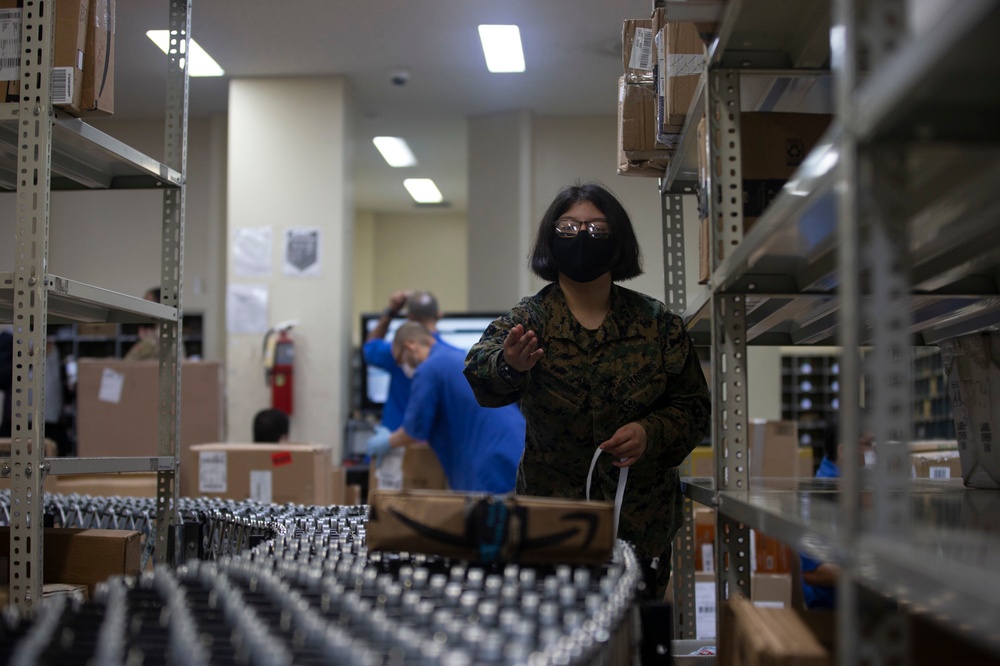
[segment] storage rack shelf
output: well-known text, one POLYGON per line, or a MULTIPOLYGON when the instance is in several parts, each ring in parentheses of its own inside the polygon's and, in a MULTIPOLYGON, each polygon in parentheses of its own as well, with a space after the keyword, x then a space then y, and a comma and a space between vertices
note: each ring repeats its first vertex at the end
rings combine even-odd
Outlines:
POLYGON ((171 532, 178 531, 177 552, 183 551, 177 511, 180 372, 179 337, 183 322, 182 293, 188 78, 183 62, 190 31, 191 0, 166 1, 171 39, 167 57, 167 93, 163 164, 81 121, 52 108, 51 100, 51 66, 55 34, 54 3, 50 0, 24 0, 20 15, 20 101, 0 105, 0 189, 17 192, 18 208, 14 271, 0 273, 0 321, 14 324, 13 430, 10 457, 0 460, 0 474, 11 479, 9 603, 30 616, 42 601, 43 541, 43 478, 45 474, 157 471, 156 559, 167 563, 171 532), (44 375, 48 323, 155 323, 159 329, 159 456, 134 458, 46 458, 40 443, 44 437, 44 375), (53 190, 160 189, 163 193, 163 220, 161 242, 161 303, 154 303, 48 273, 49 197, 53 190))
MULTIPOLYGON (((749 590, 749 562, 741 546, 751 528, 785 541, 792 548, 842 565, 846 583, 838 616, 840 664, 859 663, 860 652, 907 659, 906 631, 879 631, 898 622, 899 612, 882 608, 862 632, 856 608, 862 587, 881 593, 908 610, 917 609, 966 638, 1000 655, 1000 581, 996 576, 1000 538, 995 522, 1000 496, 997 491, 965 489, 960 482, 910 480, 902 440, 912 427, 910 381, 897 381, 910 365, 891 361, 906 345, 931 345, 962 334, 1000 328, 1000 191, 1000 127, 994 122, 1000 106, 1000 60, 993 44, 1000 31, 1000 4, 986 0, 952 2, 923 34, 908 33, 907 3, 889 1, 813 0, 802 3, 730 0, 723 6, 699 2, 706 13, 693 19, 718 24, 673 162, 660 182, 665 231, 677 234, 677 196, 690 193, 698 178, 697 124, 704 118, 708 125, 710 247, 724 249, 713 260, 710 280, 681 299, 683 315, 696 341, 712 347, 716 478, 684 480, 686 497, 717 509, 716 584, 719 605, 738 589, 749 590), (869 422, 878 430, 879 463, 870 479, 853 465, 835 482, 750 480, 746 467, 747 345, 842 345, 841 413, 842 441, 851 448, 862 426, 858 399, 861 374, 869 376, 877 396, 869 422), (744 234, 740 190, 739 113, 748 109, 740 88, 772 69, 774 81, 833 79, 836 95, 827 111, 835 114, 830 128, 764 214, 744 234), (820 12, 823 50, 798 13, 820 12), (863 344, 873 346, 866 372, 856 352, 863 344)), ((674 563, 680 585, 674 637, 693 639, 693 538, 680 539, 674 563)), ((669 264, 667 285, 683 284, 683 261, 669 264)), ((666 12, 690 3, 667 1, 666 12)))
MULTIPOLYGON (((52 190, 155 188, 176 188, 182 184, 182 176, 178 171, 147 156, 79 119, 55 111, 52 125, 52 190)), ((20 106, 16 103, 2 103, 0 107, 0 190, 16 191, 16 173, 12 166, 17 163, 17 121, 20 106)))

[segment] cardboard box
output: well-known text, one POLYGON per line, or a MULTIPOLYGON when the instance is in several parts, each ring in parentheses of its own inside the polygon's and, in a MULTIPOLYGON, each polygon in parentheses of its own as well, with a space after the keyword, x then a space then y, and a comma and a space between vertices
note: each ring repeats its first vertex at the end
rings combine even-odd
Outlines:
POLYGON ((626 83, 635 84, 647 84, 651 85, 655 83, 653 41, 652 19, 628 19, 623 22, 622 39, 622 51, 624 79, 626 83))
POLYGON ((666 141, 663 135, 677 135, 681 132, 696 91, 700 77, 704 69, 704 45, 694 24, 682 22, 669 22, 663 26, 659 43, 663 45, 658 49, 657 76, 658 89, 657 110, 657 132, 662 143, 666 141))
POLYGON ((628 161, 669 160, 670 152, 656 145, 655 117, 656 101, 655 87, 651 84, 627 84, 622 76, 619 80, 619 98, 618 109, 619 131, 621 150, 628 161))
MULTIPOLYGON (((86 585, 90 594, 94 592, 96 585, 115 575, 135 575, 139 573, 142 533, 137 531, 94 529, 46 528, 44 532, 43 559, 43 582, 86 585)), ((10 557, 10 527, 0 527, 0 557, 10 557)))
POLYGON ((939 342, 948 383, 964 484, 969 487, 982 488, 1000 488, 1000 450, 991 433, 1000 432, 1000 411, 996 407, 996 400, 1000 393, 1000 331, 983 331, 939 342))
POLYGON ((117 334, 117 324, 113 323, 81 323, 77 325, 77 336, 89 336, 114 338, 117 334))
POLYGON ((111 116, 114 110, 114 94, 115 22, 116 0, 90 0, 89 25, 87 32, 80 116, 111 116))
POLYGON ((833 663, 831 654, 819 641, 795 611, 789 608, 767 608, 756 606, 744 597, 736 595, 721 608, 720 620, 721 634, 718 647, 718 664, 745 666, 766 666, 772 664, 787 664, 797 666, 828 666, 833 663))
MULTIPOLYGON (((716 572, 695 572, 695 604, 696 608, 695 625, 695 633, 699 640, 716 638, 716 572)), ((792 580, 790 574, 751 574, 751 589, 752 603, 756 606, 764 608, 791 608, 792 580)), ((672 604, 677 594, 675 587, 678 583, 678 576, 672 576, 667 589, 666 600, 672 604)))
MULTIPOLYGON (((52 92, 54 105, 77 116, 81 108, 89 12, 89 0, 59 0, 55 9, 55 35, 53 57, 52 92)), ((0 9, 6 10, 4 35, 18 35, 17 39, 5 39, 0 47, 0 58, 13 66, 0 67, 0 87, 3 91, 5 102, 20 102, 20 66, 21 46, 19 37, 21 33, 20 0, 0 0, 0 9)))
MULTIPOLYGON (((56 583, 50 583, 48 584, 43 584, 42 593, 43 600, 44 599, 60 596, 65 596, 75 598, 81 601, 87 601, 89 597, 87 585, 56 583)), ((0 558, 0 566, 3 566, 4 571, 3 575, 4 581, 0 590, 0 608, 9 605, 9 588, 6 581, 9 565, 0 558)))
POLYGON ((792 569, 792 558, 798 556, 787 545, 773 538, 763 534, 755 530, 751 530, 751 541, 753 546, 751 552, 751 569, 752 573, 771 574, 789 574, 792 569))
POLYGON ((610 558, 615 537, 613 503, 554 498, 415 490, 405 491, 375 490, 369 496, 370 512, 367 537, 369 550, 420 552, 471 560, 534 563, 605 563, 610 558))
POLYGON ((197 496, 242 500, 250 499, 266 503, 283 504, 332 505, 334 492, 332 451, 330 447, 316 444, 213 443, 193 446, 191 450, 196 459, 194 478, 197 482, 195 489, 197 496))
POLYGON ((797 477, 799 473, 798 452, 798 436, 796 422, 787 420, 778 421, 754 419, 750 423, 750 442, 749 461, 751 477, 797 477))
MULTIPOLYGON (((117 359, 80 359, 78 363, 77 420, 78 454, 82 457, 158 456, 158 435, 159 363, 152 361, 125 361, 117 359)), ((224 439, 223 368, 219 362, 183 361, 181 369, 180 495, 193 497, 196 490, 196 477, 192 472, 195 461, 189 449, 191 445, 218 442, 224 439)))
POLYGON ((714 553, 716 530, 716 511, 710 507, 696 506, 693 511, 693 519, 695 527, 695 570, 710 573, 715 571, 715 557, 714 553))
POLYGON ((959 450, 947 451, 941 451, 919 452, 911 453, 912 475, 915 478, 939 479, 962 478, 962 468, 959 450))
POLYGON ((373 464, 369 466, 369 490, 379 489, 388 490, 446 490, 448 486, 447 479, 437 456, 429 446, 413 446, 397 450, 391 455, 383 458, 381 464, 377 466, 373 464))

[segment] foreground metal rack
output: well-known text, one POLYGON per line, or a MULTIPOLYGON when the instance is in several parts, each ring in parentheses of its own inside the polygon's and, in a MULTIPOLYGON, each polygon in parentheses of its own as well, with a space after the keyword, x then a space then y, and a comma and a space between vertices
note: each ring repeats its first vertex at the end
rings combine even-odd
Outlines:
MULTIPOLYGON (((1000 107, 1000 59, 993 45, 1000 30, 1000 6, 988 0, 950 2, 918 35, 910 25, 911 4, 897 0, 811 0, 801 3, 732 0, 700 20, 719 21, 716 38, 706 51, 707 67, 670 169, 661 182, 667 248, 684 247, 677 231, 681 196, 688 193, 698 165, 694 130, 702 117, 708 124, 711 278, 705 287, 674 294, 684 275, 684 256, 668 261, 667 290, 697 340, 712 347, 716 476, 711 480, 691 480, 686 487, 689 498, 718 510, 716 585, 719 605, 738 592, 750 596, 749 528, 784 538, 792 548, 841 563, 845 573, 839 588, 839 659, 842 664, 860 663, 863 658, 908 660, 910 645, 900 608, 924 608, 937 623, 1000 655, 995 629, 1000 617, 995 575, 997 534, 961 519, 996 512, 997 491, 965 489, 959 484, 912 482, 906 447, 913 426, 907 351, 911 345, 931 345, 966 333, 1000 328, 1000 192, 1000 130, 994 120, 1000 107), (748 477, 748 345, 839 345, 844 478, 827 488, 762 485, 748 477), (833 91, 827 111, 835 115, 830 129, 750 231, 743 233, 740 121, 747 81, 777 67, 774 78, 807 81, 832 78, 833 91), (853 463, 861 428, 872 431, 879 444, 879 463, 870 482, 853 463), (821 17, 824 47, 817 63, 815 39, 804 39, 802 12, 821 17), (861 596, 871 590, 889 601, 859 627, 861 596), (869 377, 869 418, 862 424, 860 379, 869 377), (941 514, 952 517, 945 527, 931 519, 941 514), (872 347, 863 364, 859 347, 872 347), (831 71, 816 73, 827 62, 831 71)), ((693 537, 680 540, 675 566, 681 585, 675 636, 693 639, 693 537)))
POLYGON ((177 524, 177 444, 179 440, 180 368, 179 340, 183 317, 182 294, 188 79, 182 62, 190 31, 190 0, 169 0, 169 25, 172 37, 167 58, 167 98, 163 165, 78 120, 52 109, 51 79, 55 16, 55 0, 24 0, 21 10, 20 102, 0 105, 0 188, 17 191, 15 270, 0 274, 0 321, 14 324, 14 365, 11 457, 0 462, 0 470, 11 479, 11 509, 10 604, 24 612, 33 612, 41 599, 43 477, 50 472, 65 474, 143 469, 157 471, 157 558, 166 562, 169 526, 177 524), (49 322, 158 323, 160 345, 159 458, 129 462, 121 459, 48 461, 44 455, 44 405, 46 330, 49 322), (137 187, 163 189, 163 217, 161 251, 161 302, 156 304, 48 273, 50 192, 60 189, 116 189, 137 187))

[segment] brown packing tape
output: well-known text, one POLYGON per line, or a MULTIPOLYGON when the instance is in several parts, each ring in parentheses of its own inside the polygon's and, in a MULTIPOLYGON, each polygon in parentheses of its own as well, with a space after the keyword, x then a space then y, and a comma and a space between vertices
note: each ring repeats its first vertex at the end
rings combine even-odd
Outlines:
POLYGON ((412 490, 396 491, 374 490, 369 497, 368 547, 372 550, 420 552, 464 559, 490 561, 514 561, 526 563, 605 563, 610 558, 614 541, 613 508, 611 503, 553 498, 412 490))

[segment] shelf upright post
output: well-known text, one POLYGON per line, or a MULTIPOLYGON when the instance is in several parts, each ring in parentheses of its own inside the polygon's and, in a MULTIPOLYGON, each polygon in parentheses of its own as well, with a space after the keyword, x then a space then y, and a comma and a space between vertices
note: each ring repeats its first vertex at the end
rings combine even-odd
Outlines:
MULTIPOLYGON (((695 541, 692 500, 684 496, 683 503, 684 520, 672 547, 672 574, 675 580, 673 639, 678 640, 692 640, 697 639, 695 586, 694 577, 695 567, 695 541)), ((685 195, 663 191, 661 195, 662 208, 666 306, 678 316, 687 311, 687 295, 683 204, 685 195)), ((691 476, 690 458, 682 471, 682 476, 691 476)))
POLYGON ((184 560, 183 553, 186 548, 179 512, 179 473, 181 386, 181 353, 183 322, 182 307, 188 103, 188 72, 183 55, 189 52, 191 13, 191 0, 169 0, 169 36, 164 151, 166 164, 181 174, 180 187, 164 189, 161 257, 161 303, 177 308, 177 320, 159 322, 160 355, 159 362, 159 456, 173 456, 174 464, 169 470, 159 470, 157 474, 157 505, 156 562, 177 564, 184 560), (177 530, 174 540, 169 539, 169 529, 177 530), (174 553, 167 552, 171 541, 175 549, 174 553))
POLYGON ((912 423, 912 383, 910 377, 910 337, 909 266, 901 182, 905 170, 898 147, 859 146, 855 96, 861 71, 873 71, 905 33, 906 9, 903 0, 837 0, 831 36, 831 59, 836 78, 837 112, 843 126, 837 187, 840 282, 841 403, 840 432, 842 477, 838 526, 844 558, 848 560, 838 585, 838 649, 841 663, 852 664, 866 661, 908 661, 909 640, 905 615, 886 603, 875 603, 869 594, 862 603, 863 590, 856 574, 858 564, 851 559, 862 536, 859 438, 865 430, 874 434, 879 454, 874 483, 874 532, 885 537, 905 537, 909 530, 909 476, 908 445, 912 423), (868 376, 872 390, 867 419, 862 420, 861 376, 868 376), (864 369, 859 350, 865 334, 873 349, 864 369))
MULTIPOLYGON (((712 440, 714 448, 716 492, 749 492, 749 467, 745 296, 717 292, 710 281, 712 308, 712 390, 714 398, 712 440)), ((706 115, 709 135, 709 171, 708 175, 711 263, 713 276, 720 265, 739 245, 743 237, 743 210, 740 123, 740 72, 711 66, 707 73, 706 115)), ((717 625, 723 603, 738 593, 750 599, 750 529, 719 512, 717 516, 716 543, 716 567, 717 625)))
POLYGON ((33 614, 42 601, 44 499, 42 486, 44 469, 44 403, 47 309, 47 271, 53 115, 51 100, 51 80, 55 3, 51 0, 24 0, 21 15, 20 89, 17 128, 18 137, 13 325, 13 355, 10 538, 9 584, 11 605, 28 615, 33 614))

